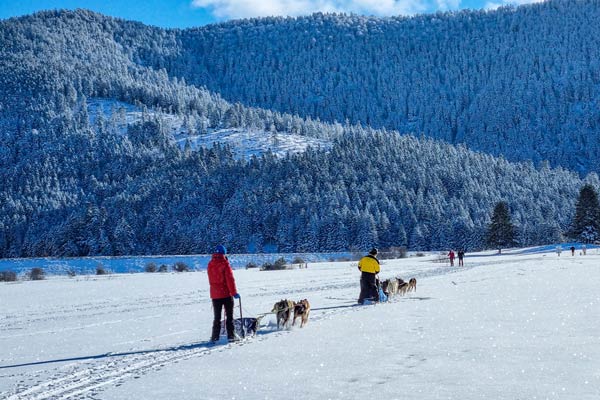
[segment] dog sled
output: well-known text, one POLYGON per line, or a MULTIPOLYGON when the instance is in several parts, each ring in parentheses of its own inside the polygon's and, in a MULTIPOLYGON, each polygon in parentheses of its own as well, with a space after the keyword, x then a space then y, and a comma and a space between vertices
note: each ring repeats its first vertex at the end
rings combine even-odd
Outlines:
POLYGON ((376 281, 377 297, 369 297, 364 299, 362 303, 358 303, 364 305, 368 305, 380 303, 389 301, 388 300, 388 296, 384 291, 379 281, 379 280, 376 281))
MULTIPOLYGON (((235 318, 233 322, 234 322, 234 331, 236 336, 241 339, 248 338, 255 336, 260 326, 260 321, 267 314, 261 314, 256 317, 243 317, 241 298, 239 299, 240 318, 235 318)), ((220 335, 227 335, 226 330, 225 319, 221 321, 221 330, 220 335)))

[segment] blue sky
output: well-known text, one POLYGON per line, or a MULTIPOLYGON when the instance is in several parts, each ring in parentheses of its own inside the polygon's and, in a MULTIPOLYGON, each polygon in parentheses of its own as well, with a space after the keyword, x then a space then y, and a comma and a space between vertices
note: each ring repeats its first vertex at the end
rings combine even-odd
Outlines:
POLYGON ((471 8, 493 8, 505 4, 521 4, 530 3, 539 0, 147 0, 135 2, 126 0, 0 0, 0 19, 23 15, 46 9, 64 9, 87 8, 108 15, 124 18, 162 27, 174 27, 183 28, 240 18, 276 15, 304 15, 319 11, 324 12, 343 12, 377 16, 404 15, 471 8))

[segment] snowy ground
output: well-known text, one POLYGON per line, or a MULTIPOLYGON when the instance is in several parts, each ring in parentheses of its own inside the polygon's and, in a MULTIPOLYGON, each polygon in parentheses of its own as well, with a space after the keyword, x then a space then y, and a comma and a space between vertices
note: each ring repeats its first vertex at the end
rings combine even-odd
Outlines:
POLYGON ((307 327, 277 331, 269 314, 257 337, 240 344, 209 347, 205 342, 210 333, 212 314, 205 271, 182 274, 134 274, 76 278, 56 277, 48 280, 0 284, 0 303, 5 311, 0 317, 0 398, 5 399, 318 399, 600 399, 600 340, 598 311, 600 303, 600 256, 595 249, 584 255, 516 252, 499 256, 490 254, 468 255, 463 269, 433 262, 435 257, 418 257, 384 262, 381 277, 401 276, 418 278, 417 292, 380 305, 354 306, 358 291, 358 272, 354 263, 310 263, 308 268, 284 271, 235 270, 246 317, 270 311, 273 303, 282 298, 309 299, 313 309, 307 327))

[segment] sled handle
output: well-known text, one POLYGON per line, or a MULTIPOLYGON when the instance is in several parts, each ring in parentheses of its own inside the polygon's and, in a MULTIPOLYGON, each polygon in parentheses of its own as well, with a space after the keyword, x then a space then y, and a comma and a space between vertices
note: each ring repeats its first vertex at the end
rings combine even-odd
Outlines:
POLYGON ((245 328, 243 322, 242 306, 241 303, 241 298, 242 297, 238 298, 240 311, 241 327, 242 338, 246 337, 245 336, 245 328))

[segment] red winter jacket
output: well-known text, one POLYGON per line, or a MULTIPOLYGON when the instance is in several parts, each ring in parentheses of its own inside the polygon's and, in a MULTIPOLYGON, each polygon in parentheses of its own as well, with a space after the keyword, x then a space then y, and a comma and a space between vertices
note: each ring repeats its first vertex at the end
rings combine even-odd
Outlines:
POLYGON ((234 296, 237 292, 235 281, 232 269, 227 259, 224 254, 216 253, 212 255, 212 259, 208 264, 208 270, 207 270, 210 288, 210 295, 211 299, 219 299, 234 296))

